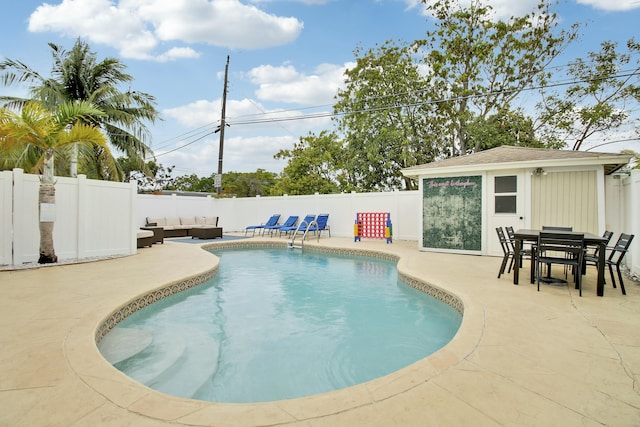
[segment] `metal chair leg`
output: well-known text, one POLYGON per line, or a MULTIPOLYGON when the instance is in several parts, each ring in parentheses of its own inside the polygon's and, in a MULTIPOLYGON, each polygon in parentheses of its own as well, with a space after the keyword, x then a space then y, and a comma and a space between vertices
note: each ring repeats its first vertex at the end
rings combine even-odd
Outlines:
POLYGON ((498 278, 500 278, 503 273, 504 275, 504 273, 509 256, 507 255, 506 254, 503 258, 501 266, 499 271, 498 278))
POLYGON ((616 267, 618 275, 619 281, 620 279, 620 284, 621 290, 623 295, 626 295, 626 291, 624 285, 621 271, 619 266, 617 265, 616 267))
POLYGON ((612 284, 613 288, 617 288, 616 283, 612 266, 611 264, 608 264, 609 269, 612 280, 612 284))

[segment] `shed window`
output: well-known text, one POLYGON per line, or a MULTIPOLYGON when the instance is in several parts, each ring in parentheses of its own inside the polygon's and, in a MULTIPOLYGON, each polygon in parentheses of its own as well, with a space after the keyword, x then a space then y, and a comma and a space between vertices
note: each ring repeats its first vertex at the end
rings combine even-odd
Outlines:
POLYGON ((517 213, 516 206, 517 208, 517 176, 498 176, 494 178, 495 204, 495 213, 510 213, 514 214, 517 213))

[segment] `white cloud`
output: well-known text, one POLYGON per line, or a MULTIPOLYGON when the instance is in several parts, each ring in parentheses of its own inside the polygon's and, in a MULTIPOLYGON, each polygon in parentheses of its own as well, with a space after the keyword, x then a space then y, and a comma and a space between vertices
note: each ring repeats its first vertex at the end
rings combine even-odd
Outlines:
POLYGON ((176 0, 172 1, 158 0, 147 0, 146 4, 139 6, 139 15, 152 23, 157 37, 163 41, 180 40, 190 43, 204 43, 232 48, 251 49, 263 48, 285 44, 296 39, 304 25, 294 17, 279 17, 262 11, 256 7, 243 4, 237 0, 176 0))
MULTIPOLYGON (((305 112, 298 110, 268 109, 258 102, 246 98, 241 100, 227 100, 226 111, 226 121, 233 128, 230 132, 249 134, 256 133, 267 134, 271 131, 280 133, 284 130, 295 136, 308 133, 309 130, 329 126, 331 109, 327 108, 323 111, 312 113, 321 116, 314 118, 304 119, 305 112)), ((186 128, 195 129, 210 125, 213 128, 219 124, 221 116, 221 98, 213 101, 199 100, 186 105, 164 110, 162 115, 173 119, 186 128)))
POLYGON ((305 74, 298 71, 291 65, 274 66, 264 65, 254 68, 248 73, 252 83, 257 85, 256 95, 260 100, 291 103, 303 105, 323 105, 333 103, 338 89, 344 85, 344 72, 347 67, 353 67, 352 62, 343 65, 321 64, 310 74, 305 74))
POLYGON ((221 113, 221 103, 204 100, 198 100, 186 105, 163 110, 163 116, 167 116, 172 118, 182 125, 188 128, 195 128, 219 121, 221 113))
POLYGON ((287 163, 283 161, 274 159, 273 156, 283 148, 291 148, 298 139, 292 136, 255 136, 257 137, 237 138, 232 138, 225 140, 224 149, 223 167, 224 171, 255 171, 258 167, 273 172, 280 172, 287 163))
POLYGON ((185 58, 196 58, 200 57, 200 53, 190 48, 182 48, 176 47, 170 49, 166 52, 156 57, 156 60, 162 62, 171 61, 176 59, 185 58))
MULTIPOLYGON (((302 130, 305 135, 308 130, 330 123, 331 106, 339 88, 344 85, 344 69, 356 65, 350 62, 343 65, 321 64, 310 74, 300 73, 291 64, 279 66, 263 65, 252 69, 247 74, 252 83, 257 85, 256 94, 258 101, 246 98, 240 100, 228 99, 226 107, 227 122, 253 126, 253 129, 280 126, 295 131, 302 130), (264 103, 289 103, 318 108, 301 110, 265 107, 264 103), (299 120, 308 115, 317 116, 312 119, 299 120)), ((219 123, 221 114, 222 100, 219 98, 214 100, 198 100, 188 104, 164 110, 162 115, 176 120, 181 125, 188 129, 219 123)))
MULTIPOLYGON (((280 172, 287 163, 283 161, 272 158, 279 150, 292 147, 299 137, 331 126, 331 107, 310 110, 306 109, 298 110, 266 107, 259 101, 245 98, 239 100, 227 99, 226 112, 227 123, 231 126, 226 129, 225 136, 223 167, 224 171, 252 172, 259 168, 274 172, 280 172)), ((217 160, 219 144, 219 134, 212 134, 197 140, 197 135, 213 131, 220 122, 222 100, 218 98, 213 100, 199 100, 185 105, 163 110, 162 114, 166 119, 173 120, 186 129, 199 131, 169 148, 166 144, 160 149, 156 149, 156 154, 160 155, 158 159, 163 165, 180 165, 173 174, 176 176, 195 173, 200 176, 207 176, 217 171, 217 160), (165 154, 162 153, 179 147, 185 148, 165 154)), ((260 67, 251 75, 259 81, 279 86, 284 92, 289 92, 307 77, 295 71, 292 66, 275 67, 274 73, 268 73, 268 67, 260 67)), ((332 74, 325 71, 344 67, 322 66, 316 70, 321 75, 332 74)), ((335 80, 332 84, 332 97, 337 87, 335 80)))
POLYGON ((105 44, 118 49, 123 57, 128 58, 165 61, 177 58, 196 57, 197 53, 191 48, 172 47, 168 51, 159 54, 155 51, 161 42, 201 43, 235 49, 258 49, 286 44, 296 40, 304 25, 294 17, 281 17, 267 13, 251 5, 246 5, 237 0, 175 0, 170 2, 163 0, 120 0, 116 2, 109 0, 64 0, 58 5, 42 4, 31 14, 28 29, 33 32, 58 32, 69 36, 85 38, 93 42, 105 44))
POLYGON ((631 10, 636 8, 640 8, 640 1, 636 0, 577 0, 577 3, 591 6, 597 9, 608 11, 620 11, 631 10))
MULTIPOLYGON (((260 168, 272 172, 280 172, 286 165, 285 161, 272 158, 281 148, 291 148, 298 139, 292 136, 256 136, 254 137, 235 137, 225 138, 223 162, 223 172, 235 171, 240 172, 253 172, 260 168)), ((213 173, 217 173, 218 167, 219 140, 218 136, 212 136, 201 141, 194 147, 169 153, 165 155, 160 151, 156 153, 160 155, 157 161, 166 166, 177 165, 174 176, 188 175, 194 173, 200 176, 209 176, 213 173)))

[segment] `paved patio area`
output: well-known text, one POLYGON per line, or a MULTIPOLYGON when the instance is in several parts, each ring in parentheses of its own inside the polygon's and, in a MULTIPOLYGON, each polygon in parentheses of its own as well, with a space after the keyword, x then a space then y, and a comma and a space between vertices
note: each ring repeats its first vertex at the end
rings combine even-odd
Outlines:
POLYGON ((596 297, 593 266, 586 277, 582 299, 571 286, 544 286, 539 293, 528 281, 528 267, 523 268, 520 286, 513 286, 511 275, 496 278, 501 258, 443 254, 417 251, 417 242, 370 240, 355 243, 350 239, 333 237, 306 244, 393 252, 401 257, 398 266, 403 273, 454 293, 463 301, 465 314, 461 328, 452 342, 438 352, 398 372, 367 383, 331 393, 285 401, 255 404, 225 404, 196 401, 163 395, 129 379, 107 363, 98 352, 94 339, 97 328, 115 309, 153 289, 210 271, 218 260, 198 245, 167 241, 163 244, 141 249, 134 256, 81 264, 52 266, 29 270, 0 271, 0 426, 8 426, 298 426, 428 426, 432 425, 505 426, 640 426, 640 286, 627 279, 627 296, 607 284, 604 297, 596 297))

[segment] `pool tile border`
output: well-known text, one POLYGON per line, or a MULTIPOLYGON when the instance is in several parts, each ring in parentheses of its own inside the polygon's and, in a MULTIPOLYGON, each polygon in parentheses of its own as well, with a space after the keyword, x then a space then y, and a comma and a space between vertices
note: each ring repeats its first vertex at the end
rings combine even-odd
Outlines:
POLYGON ((217 274, 218 266, 214 268, 198 275, 192 276, 183 280, 176 281, 170 284, 145 293, 137 297, 131 301, 118 308, 101 323, 96 332, 95 337, 96 344, 99 344, 106 335, 123 320, 131 315, 147 306, 173 295, 192 288, 205 282, 217 274))
MULTIPOLYGON (((98 345, 104 337, 123 320, 134 313, 147 306, 163 299, 201 284, 212 278, 218 271, 218 265, 216 267, 204 273, 187 278, 156 289, 146 293, 125 304, 114 311, 98 328, 95 335, 95 341, 98 345)), ((464 315, 464 306, 461 299, 443 289, 398 271, 399 277, 404 283, 437 299, 452 307, 462 315, 464 315)), ((362 256, 396 262, 401 258, 397 255, 371 250, 332 248, 315 246, 308 246, 303 250, 350 256, 362 256)), ((271 248, 286 248, 287 244, 283 242, 251 242, 239 241, 203 245, 202 249, 207 250, 222 249, 271 248)))

